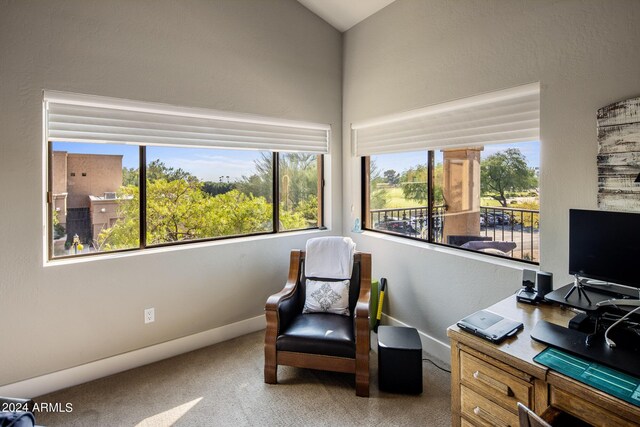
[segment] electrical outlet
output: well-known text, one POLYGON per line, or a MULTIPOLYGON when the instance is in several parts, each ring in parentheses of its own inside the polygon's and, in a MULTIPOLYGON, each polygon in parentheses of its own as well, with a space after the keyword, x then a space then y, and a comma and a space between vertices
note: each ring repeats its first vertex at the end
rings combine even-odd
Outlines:
POLYGON ((144 310, 144 322, 145 324, 150 323, 155 321, 155 309, 153 308, 148 308, 144 310))

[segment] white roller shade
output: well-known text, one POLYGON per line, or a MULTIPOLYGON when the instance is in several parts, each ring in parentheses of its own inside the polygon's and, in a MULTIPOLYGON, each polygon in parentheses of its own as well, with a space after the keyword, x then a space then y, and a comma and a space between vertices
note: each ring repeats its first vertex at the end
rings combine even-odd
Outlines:
POLYGON ((354 145, 354 154, 358 156, 441 148, 483 145, 497 143, 510 143, 539 140, 539 107, 540 97, 539 82, 500 91, 462 99, 352 124, 352 138, 354 145))
POLYGON ((61 141, 127 143, 146 145, 160 145, 223 148, 289 152, 329 153, 330 126, 328 125, 277 119, 252 115, 183 107, 94 96, 48 91, 44 92, 46 119, 47 139, 61 141))

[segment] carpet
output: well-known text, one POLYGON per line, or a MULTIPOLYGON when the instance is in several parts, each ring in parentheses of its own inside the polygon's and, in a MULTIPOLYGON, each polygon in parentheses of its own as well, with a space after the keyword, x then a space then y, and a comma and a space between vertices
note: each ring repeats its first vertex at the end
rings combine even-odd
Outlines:
POLYGON ((423 362, 423 393, 417 396, 387 393, 378 390, 377 373, 377 354, 371 351, 371 395, 368 399, 355 396, 354 375, 286 367, 278 367, 278 385, 265 384, 263 380, 263 350, 264 330, 107 377, 35 398, 36 403, 60 403, 59 408, 71 403, 72 411, 63 413, 47 412, 35 414, 37 423, 48 426, 286 426, 294 425, 315 426, 449 426, 451 421, 450 406, 450 375, 436 368, 428 362, 423 362))

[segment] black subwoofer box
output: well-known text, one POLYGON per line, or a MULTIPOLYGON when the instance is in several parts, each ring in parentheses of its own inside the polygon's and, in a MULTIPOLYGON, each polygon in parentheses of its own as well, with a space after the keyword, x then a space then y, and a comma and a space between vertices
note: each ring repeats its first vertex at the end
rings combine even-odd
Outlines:
POLYGON ((422 369, 422 346, 417 330, 413 328, 386 326, 379 326, 378 331, 378 353, 379 375, 379 388, 383 391, 412 394, 419 394, 423 392, 422 369))

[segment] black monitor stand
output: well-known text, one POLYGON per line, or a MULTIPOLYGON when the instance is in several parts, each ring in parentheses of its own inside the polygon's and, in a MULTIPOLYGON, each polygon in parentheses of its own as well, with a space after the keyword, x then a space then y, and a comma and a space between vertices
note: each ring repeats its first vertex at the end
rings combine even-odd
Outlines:
POLYGON ((582 298, 584 295, 584 297, 590 306, 591 305, 591 301, 589 298, 587 293, 584 288, 584 285, 581 280, 577 273, 574 277, 574 283, 570 290, 568 292, 564 297, 565 302, 570 297, 573 292, 577 290, 578 298, 582 298))

